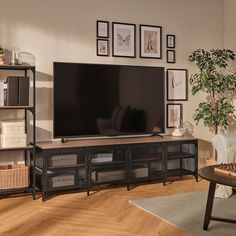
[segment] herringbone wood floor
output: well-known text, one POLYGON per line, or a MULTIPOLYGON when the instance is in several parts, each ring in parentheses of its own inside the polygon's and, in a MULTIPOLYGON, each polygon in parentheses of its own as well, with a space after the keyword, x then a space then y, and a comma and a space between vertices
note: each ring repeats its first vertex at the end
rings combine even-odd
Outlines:
POLYGON ((208 185, 206 181, 195 182, 194 178, 190 177, 186 177, 180 180, 169 183, 165 188, 161 183, 152 183, 135 186, 128 192, 125 187, 113 188, 101 188, 99 191, 93 192, 88 198, 85 192, 79 193, 73 193, 55 196, 42 204, 41 198, 33 201, 31 196, 22 196, 0 199, 0 235, 12 236, 17 235, 27 236, 36 235, 45 236, 52 235, 61 236, 68 235, 91 236, 147 236, 151 235, 172 236, 188 235, 187 233, 140 209, 129 203, 129 199, 143 198, 156 196, 169 195, 179 193, 206 190, 208 185))

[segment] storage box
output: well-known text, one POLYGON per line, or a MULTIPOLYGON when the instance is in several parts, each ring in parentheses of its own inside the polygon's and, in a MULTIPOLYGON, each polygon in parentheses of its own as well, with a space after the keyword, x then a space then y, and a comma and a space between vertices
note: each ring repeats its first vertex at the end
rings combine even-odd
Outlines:
POLYGON ((71 174, 61 174, 61 175, 53 177, 50 180, 50 184, 53 188, 56 187, 70 186, 75 184, 75 176, 71 174))
POLYGON ((68 165, 76 165, 77 163, 77 156, 76 154, 72 154, 70 155, 58 155, 52 156, 49 160, 49 161, 48 165, 52 167, 56 167, 68 165))
POLYGON ((26 134, 16 135, 18 136, 12 136, 8 135, 6 136, 2 134, 1 133, 0 139, 1 139, 0 143, 2 148, 8 148, 21 147, 25 147, 27 144, 27 138, 26 134))
POLYGON ((99 153, 101 154, 97 154, 93 155, 92 159, 92 163, 97 163, 108 162, 112 162, 113 160, 113 153, 99 153))
POLYGON ((7 120, 5 121, 1 121, 1 132, 4 136, 13 135, 21 135, 25 133, 25 124, 24 120, 7 120))
POLYGON ((136 178, 148 177, 148 168, 144 167, 143 168, 139 168, 133 169, 133 176, 136 178))
POLYGON ((122 180, 126 177, 125 170, 116 170, 112 171, 108 171, 98 172, 96 176, 96 171, 92 172, 92 179, 95 181, 101 182, 112 181, 117 181, 122 180), (96 178, 97 176, 97 180, 96 178))
POLYGON ((29 167, 24 165, 6 165, 4 166, 0 166, 0 189, 8 189, 19 188, 28 187, 29 185, 29 167))

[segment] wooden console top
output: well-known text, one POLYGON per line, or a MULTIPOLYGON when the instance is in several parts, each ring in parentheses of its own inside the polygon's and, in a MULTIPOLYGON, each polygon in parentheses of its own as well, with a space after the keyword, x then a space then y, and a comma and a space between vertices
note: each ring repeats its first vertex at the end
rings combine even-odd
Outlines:
POLYGON ((179 137, 169 136, 165 135, 162 139, 162 137, 155 136, 151 137, 139 137, 119 138, 106 138, 98 139, 70 140, 64 143, 63 143, 59 141, 49 142, 45 142, 37 143, 36 146, 41 149, 45 150, 50 149, 70 148, 83 147, 91 147, 102 146, 115 145, 136 144, 148 143, 167 142, 185 141, 189 141, 198 140, 192 136, 185 136, 179 137))

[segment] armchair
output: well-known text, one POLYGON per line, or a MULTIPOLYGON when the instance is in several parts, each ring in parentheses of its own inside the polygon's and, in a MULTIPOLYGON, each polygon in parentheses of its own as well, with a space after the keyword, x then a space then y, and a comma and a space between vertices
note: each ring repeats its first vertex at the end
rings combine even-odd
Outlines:
MULTIPOLYGON (((217 134, 214 136, 212 141, 213 145, 217 152, 217 161, 219 164, 222 163, 235 162, 236 160, 236 133, 225 133, 221 134, 217 134)), ((225 198, 227 198, 231 196, 232 194, 232 187, 231 187, 220 185, 216 191, 215 194, 216 197, 225 198)))

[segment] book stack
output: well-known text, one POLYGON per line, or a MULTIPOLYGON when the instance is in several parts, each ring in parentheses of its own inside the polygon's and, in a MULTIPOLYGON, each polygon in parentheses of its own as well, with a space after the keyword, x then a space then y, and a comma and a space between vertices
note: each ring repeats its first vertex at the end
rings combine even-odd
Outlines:
POLYGON ((0 84, 0 106, 28 106, 29 104, 29 77, 17 76, 9 76, 6 82, 1 81, 0 84))

